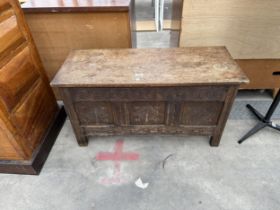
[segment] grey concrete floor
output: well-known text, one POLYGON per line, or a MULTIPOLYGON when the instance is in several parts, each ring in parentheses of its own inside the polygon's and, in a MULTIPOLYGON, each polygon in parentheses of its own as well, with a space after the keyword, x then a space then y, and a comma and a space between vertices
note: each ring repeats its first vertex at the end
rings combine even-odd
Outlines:
POLYGON ((179 39, 179 31, 175 31, 165 30, 164 31, 158 32, 137 32, 136 34, 137 44, 137 48, 167 48, 178 47, 179 39))
POLYGON ((130 210, 182 210, 189 209, 193 210, 200 209, 214 210, 218 209, 229 210, 280 210, 280 134, 269 129, 264 130, 240 146, 236 142, 255 122, 251 120, 229 120, 219 148, 213 148, 209 146, 207 137, 182 136, 127 136, 99 138, 91 139, 88 147, 79 147, 75 140, 69 120, 67 120, 40 175, 36 176, 0 174, 0 209, 7 210, 130 210), (124 140, 124 151, 139 153, 139 159, 134 161, 121 161, 119 175, 115 171, 115 167, 113 161, 98 161, 95 156, 101 151, 113 151, 115 143, 120 139, 124 140), (150 185, 145 189, 141 189, 135 186, 134 182, 139 177, 150 185))

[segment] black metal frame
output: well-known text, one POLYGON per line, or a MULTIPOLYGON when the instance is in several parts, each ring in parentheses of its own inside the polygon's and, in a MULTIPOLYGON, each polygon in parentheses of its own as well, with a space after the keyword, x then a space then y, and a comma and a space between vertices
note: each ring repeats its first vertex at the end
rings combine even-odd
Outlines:
POLYGON ((256 125, 256 126, 252 128, 249 132, 242 137, 238 142, 240 144, 246 140, 248 138, 259 131, 260 130, 268 126, 269 127, 277 130, 280 131, 280 125, 278 125, 272 122, 271 119, 272 116, 280 101, 280 89, 267 112, 265 116, 264 116, 260 113, 254 108, 249 104, 247 104, 247 108, 256 116, 259 121, 256 125))

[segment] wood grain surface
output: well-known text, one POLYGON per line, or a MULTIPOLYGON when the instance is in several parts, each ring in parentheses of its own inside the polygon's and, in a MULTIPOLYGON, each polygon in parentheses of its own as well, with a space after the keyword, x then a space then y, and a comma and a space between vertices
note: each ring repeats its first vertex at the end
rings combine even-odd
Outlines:
POLYGON ((250 83, 245 85, 244 83, 241 87, 241 88, 250 89, 270 89, 279 88, 280 86, 280 59, 240 59, 242 60, 237 60, 237 62, 242 69, 250 79, 250 83))
POLYGON ((280 59, 280 29, 279 25, 280 21, 280 0, 269 0, 265 1, 261 0, 184 0, 183 15, 181 29, 182 29, 180 41, 180 46, 218 46, 222 45, 227 47, 234 59, 280 59))
POLYGON ((116 86, 120 87, 131 86, 161 86, 207 84, 217 84, 230 83, 234 84, 247 83, 247 78, 236 63, 231 57, 225 47, 205 47, 203 48, 184 48, 162 49, 130 49, 96 50, 78 50, 71 53, 51 83, 52 87, 109 87, 116 86))
POLYGON ((0 160, 27 160, 31 158, 34 150, 36 149, 58 110, 56 101, 50 87, 29 30, 25 22, 18 0, 1 0, 0 5, 0 160))
POLYGON ((79 49, 102 48, 120 48, 131 47, 131 33, 129 27, 129 20, 128 13, 115 13, 87 13, 47 14, 30 14, 26 15, 26 19, 29 25, 37 47, 48 76, 50 80, 52 79, 67 57, 71 50, 79 49))

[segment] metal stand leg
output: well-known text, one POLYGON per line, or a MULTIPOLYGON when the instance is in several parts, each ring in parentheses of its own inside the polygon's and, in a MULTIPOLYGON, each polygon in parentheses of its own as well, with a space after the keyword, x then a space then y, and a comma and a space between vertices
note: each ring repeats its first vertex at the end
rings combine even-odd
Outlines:
POLYGON ((266 124, 262 122, 259 122, 256 126, 252 128, 249 132, 242 137, 238 142, 240 144, 248 138, 256 133, 263 128, 266 127, 266 124))
POLYGON ((277 130, 280 131, 280 126, 276 124, 272 123, 268 124, 269 127, 277 130))
POLYGON ((245 141, 245 140, 251 136, 256 133, 263 128, 267 126, 269 127, 277 130, 280 131, 280 126, 276 124, 274 124, 271 120, 271 118, 280 101, 280 91, 278 91, 278 92, 270 107, 267 112, 265 116, 264 116, 260 113, 254 108, 249 104, 247 104, 247 108, 255 115, 260 122, 254 127, 237 142, 240 144, 245 141))
POLYGON ((254 108, 249 104, 247 104, 247 108, 260 120, 262 121, 264 118, 265 117, 254 108))

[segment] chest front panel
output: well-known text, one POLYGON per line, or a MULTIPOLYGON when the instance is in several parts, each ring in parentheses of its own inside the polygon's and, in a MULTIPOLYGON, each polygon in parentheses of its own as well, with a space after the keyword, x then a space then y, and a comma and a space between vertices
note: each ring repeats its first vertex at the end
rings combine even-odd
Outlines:
POLYGON ((212 129, 217 125, 229 88, 228 86, 192 86, 188 87, 165 87, 143 88, 67 88, 70 94, 68 99, 72 105, 78 119, 80 127, 83 127, 88 135, 110 135, 115 133, 127 134, 132 133, 136 134, 147 133, 190 133, 190 130, 184 128, 188 127, 194 131, 197 129, 205 128, 205 135, 211 133, 212 129))

